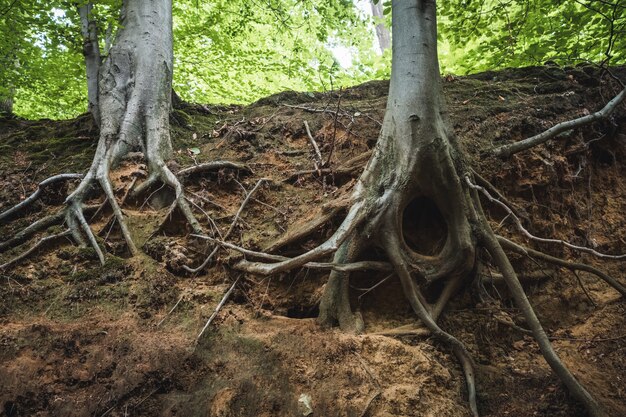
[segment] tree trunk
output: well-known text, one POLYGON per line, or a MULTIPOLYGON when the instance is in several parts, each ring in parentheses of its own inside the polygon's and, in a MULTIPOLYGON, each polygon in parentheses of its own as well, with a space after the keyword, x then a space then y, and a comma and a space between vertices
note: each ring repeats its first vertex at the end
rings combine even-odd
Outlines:
POLYGON ((0 117, 7 117, 12 115, 13 113, 13 97, 9 96, 11 97, 0 97, 0 117))
POLYGON ((83 39, 83 54, 85 59, 88 95, 88 110, 92 115, 97 125, 100 126, 100 115, 98 93, 99 70, 101 62, 100 50, 98 40, 97 25, 92 13, 93 8, 93 4, 90 2, 83 5, 78 8, 81 22, 81 31, 83 39))
MULTIPOLYGON (((435 10, 434 1, 393 1, 394 16, 392 73, 387 108, 381 132, 373 156, 360 179, 354 195, 355 201, 363 201, 363 210, 373 214, 354 239, 349 239, 342 245, 361 246, 379 244, 404 268, 415 271, 423 283, 429 283, 444 277, 467 276, 474 266, 475 239, 470 228, 469 218, 474 215, 469 194, 461 179, 465 174, 465 168, 455 139, 447 122, 442 97, 438 64, 435 10), (410 241, 417 235, 419 242, 410 241)), ((329 326, 336 321, 342 328, 353 328, 356 320, 346 315, 347 285, 341 283, 345 274, 333 271, 320 307, 320 320, 329 326), (338 291, 340 285, 345 289, 338 291)), ((354 258, 358 256, 358 250, 339 249, 335 256, 335 262, 346 262, 345 257, 354 258)), ((407 282, 410 292, 419 294, 417 288, 407 282)))
POLYGON ((82 182, 66 200, 68 207, 67 222, 76 241, 85 243, 81 230, 98 253, 100 260, 104 263, 104 256, 81 211, 81 205, 93 182, 98 182, 103 189, 116 218, 131 254, 137 253, 124 219, 123 214, 115 198, 112 185, 108 177, 110 168, 130 151, 142 151, 148 167, 149 177, 136 189, 144 191, 159 181, 174 189, 175 197, 171 208, 178 207, 189 222, 195 232, 200 233, 202 229, 185 201, 182 186, 165 162, 172 152, 169 127, 173 57, 172 36, 172 0, 124 0, 121 16, 121 26, 116 39, 100 69, 99 104, 101 118, 100 137, 93 163, 82 182))
MULTIPOLYGON (((324 245, 286 263, 296 264, 325 253, 327 248, 336 248, 334 264, 358 262, 359 253, 367 246, 377 246, 385 252, 401 283, 404 293, 417 316, 435 337, 452 349, 462 365, 466 380, 470 406, 474 416, 478 416, 472 360, 463 344, 438 326, 436 319, 453 289, 473 278, 476 251, 479 244, 490 253, 505 278, 512 296, 528 323, 546 360, 577 400, 584 404, 590 416, 604 415, 597 403, 557 357, 517 278, 484 215, 461 150, 447 120, 440 79, 437 52, 436 0, 392 0, 393 24, 392 71, 387 106, 382 128, 373 156, 355 187, 352 206, 340 228, 324 245), (435 305, 427 304, 421 289, 440 279, 448 280, 435 305)), ((338 325, 343 329, 360 333, 363 326, 360 317, 352 312, 349 294, 349 273, 334 270, 330 275, 320 303, 319 321, 325 326, 338 325)))
MULTIPOLYGON (((385 50, 390 49, 391 43, 391 39, 390 34, 386 26, 382 23, 377 23, 375 28, 380 49, 383 54, 385 50)), ((378 21, 384 18, 382 0, 380 0, 376 3, 372 0, 370 0, 370 3, 373 17, 378 21)))

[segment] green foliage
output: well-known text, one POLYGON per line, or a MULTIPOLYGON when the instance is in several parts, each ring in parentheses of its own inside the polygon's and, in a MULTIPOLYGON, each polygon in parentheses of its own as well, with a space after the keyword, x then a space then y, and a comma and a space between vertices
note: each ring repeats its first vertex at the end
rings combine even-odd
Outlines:
MULTIPOLYGON (((389 78, 391 51, 381 56, 374 47, 373 19, 362 16, 351 0, 180 0, 174 2, 174 41, 175 55, 174 88, 185 100, 212 103, 247 103, 283 90, 322 91, 372 79, 389 78), (338 47, 350 52, 353 65, 342 68, 333 53, 338 47)), ((584 61, 626 63, 626 0, 439 0, 439 50, 442 71, 462 74, 491 69, 542 64, 548 60, 564 65, 584 61)), ((23 117, 70 118, 86 110, 86 83, 77 2, 62 0, 3 0, 0 6, 0 98, 15 96, 14 112, 23 117)), ((102 55, 106 55, 107 38, 112 41, 117 27, 121 0, 100 0, 95 2, 94 13, 98 28, 102 55)), ((390 1, 386 0, 383 5, 386 25, 391 26, 390 1)))
POLYGON ((589 61, 598 63, 609 59, 612 64, 626 62, 626 0, 489 0, 481 1, 459 0, 440 2, 439 32, 441 45, 440 58, 443 70, 458 73, 465 73, 505 67, 520 67, 530 65, 541 65, 547 61, 553 61, 561 66, 589 61))
POLYGON ((0 9, 0 95, 5 97, 15 95, 14 111, 26 117, 41 115, 53 115, 57 117, 68 117, 76 114, 76 107, 85 102, 85 93, 83 85, 82 55, 78 52, 81 45, 80 32, 75 20, 61 16, 62 1, 21 1, 17 0, 0 9))
POLYGON ((356 14, 351 2, 341 1, 330 1, 269 0, 263 3, 261 8, 256 1, 239 1, 218 0, 209 2, 180 2, 175 5, 175 64, 174 87, 185 100, 218 103, 248 103, 270 94, 289 89, 310 91, 327 89, 332 85, 337 86, 337 78, 350 79, 337 65, 329 48, 332 42, 354 47, 360 39, 367 38, 366 25, 356 14))
MULTIPOLYGON (((212 1, 182 0, 174 2, 174 22, 175 54, 174 87, 185 100, 214 103, 247 103, 267 95, 287 89, 304 90, 318 90, 338 86, 340 81, 353 79, 337 67, 330 48, 331 43, 347 45, 357 54, 372 52, 361 40, 368 37, 366 23, 358 15, 350 0, 268 0, 212 1)), ((79 18, 76 3, 59 0, 50 2, 18 0, 4 9, 0 6, 0 98, 15 93, 14 112, 28 118, 48 117, 55 118, 73 117, 86 110, 86 87, 79 18)), ((94 13, 98 28, 102 55, 106 55, 106 33, 115 33, 121 0, 102 0, 95 2, 94 13)))

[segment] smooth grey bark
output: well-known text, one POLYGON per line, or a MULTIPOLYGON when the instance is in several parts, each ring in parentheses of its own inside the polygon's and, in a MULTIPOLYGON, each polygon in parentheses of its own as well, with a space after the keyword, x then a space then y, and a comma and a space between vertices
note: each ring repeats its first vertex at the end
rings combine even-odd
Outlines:
MULTIPOLYGON (((472 360, 463 344, 457 339, 440 328, 432 314, 433 307, 426 302, 415 279, 427 283, 444 278, 452 280, 469 277, 474 265, 476 240, 472 233, 469 218, 475 218, 469 193, 461 180, 466 172, 455 138, 448 124, 441 88, 437 52, 437 33, 436 6, 434 1, 407 0, 394 0, 392 4, 393 21, 392 70, 387 106, 382 128, 374 153, 356 186, 353 199, 361 203, 361 209, 367 213, 367 219, 355 232, 341 243, 335 255, 334 263, 355 261, 361 249, 366 246, 377 246, 386 252, 402 285, 404 293, 415 313, 434 336, 451 348, 461 363, 466 377, 470 407, 474 416, 478 416, 472 360), (405 210, 421 209, 410 204, 414 201, 432 203, 445 222, 445 243, 420 254, 407 243, 404 234, 406 218, 420 214, 411 212, 405 214, 405 210)), ((332 271, 320 303, 319 321, 326 326, 337 324, 344 329, 359 332, 362 325, 358 316, 352 313, 349 303, 349 273, 332 271)), ((424 235, 417 238, 428 241, 432 237, 424 235)))
POLYGON ((145 190, 160 181, 173 189, 175 196, 172 208, 178 207, 196 233, 201 233, 202 229, 185 201, 182 185, 164 162, 172 153, 169 126, 173 61, 172 6, 171 0, 123 0, 120 29, 117 37, 99 71, 99 105, 101 118, 100 137, 92 165, 80 184, 66 200, 68 207, 66 221, 76 242, 89 242, 97 252, 100 259, 104 264, 104 255, 82 213, 81 207, 91 186, 96 183, 100 185, 112 209, 131 254, 137 252, 108 176, 111 167, 130 151, 142 151, 150 174, 137 190, 145 190))
MULTIPOLYGON (((574 398, 583 404, 591 417, 605 416, 600 406, 565 366, 552 348, 514 271, 484 214, 471 171, 464 160, 462 151, 451 129, 444 104, 437 55, 436 0, 392 0, 393 23, 392 70, 388 100, 383 126, 375 149, 351 196, 351 206, 344 220, 335 233, 322 244, 297 257, 274 259, 274 263, 255 262, 243 260, 234 265, 236 269, 257 274, 270 275, 287 271, 334 253, 333 265, 359 263, 359 256, 367 249, 377 247, 385 253, 402 285, 403 291, 416 315, 434 336, 453 351, 461 363, 466 380, 470 407, 473 415, 478 416, 472 359, 463 344, 457 339, 440 328, 436 320, 454 290, 474 278, 475 254, 479 248, 486 250, 502 273, 514 300, 528 323, 546 361, 565 384, 574 398), (437 280, 447 280, 437 302, 430 305, 422 294, 422 289, 437 280), (424 218, 421 229, 413 230, 407 227, 413 217, 424 218), (440 224, 439 231, 429 227, 433 224, 440 224), (412 238, 418 240, 419 245, 408 243, 412 238)), ((332 269, 320 302, 319 323, 325 326, 339 325, 344 330, 358 332, 363 328, 360 316, 352 312, 349 293, 350 270, 332 269)))
MULTIPOLYGON (((385 49, 386 50, 390 48, 391 44, 391 37, 389 31, 386 26, 382 23, 378 23, 375 28, 377 36, 379 47, 384 54, 385 49)), ((384 19, 382 0, 380 0, 376 3, 372 0, 370 2, 373 17, 377 20, 384 19)))
POLYGON ((85 60, 88 97, 88 110, 92 115, 97 125, 100 126, 99 91, 98 87, 99 75, 99 70, 101 63, 101 58, 98 40, 98 32, 97 23, 93 15, 93 4, 90 2, 78 7, 78 10, 81 22, 81 31, 83 39, 83 55, 85 60))
MULTIPOLYGON (((393 24, 392 72, 386 112, 382 129, 373 156, 357 184, 353 199, 363 201, 363 210, 375 213, 358 232, 361 236, 387 236, 382 241, 395 241, 394 248, 402 254, 404 267, 411 269, 424 281, 431 282, 443 278, 468 275, 473 268, 475 242, 469 222, 472 213, 469 195, 461 180, 466 171, 458 150, 456 140, 449 127, 442 97, 437 53, 435 3, 426 1, 393 1, 393 24), (445 242, 437 254, 421 254, 409 247, 403 235, 403 223, 404 211, 414 199, 433 202, 446 223, 445 242)), ((356 321, 345 314, 346 308, 339 300, 348 298, 345 294, 339 294, 339 281, 346 279, 333 272, 320 306, 320 320, 328 326, 337 321, 341 327, 350 328, 356 321)), ((340 262, 343 254, 355 251, 339 249, 334 262, 340 262)), ((346 240, 345 245, 364 239, 346 240)), ((419 236, 425 240, 429 236, 419 236)))

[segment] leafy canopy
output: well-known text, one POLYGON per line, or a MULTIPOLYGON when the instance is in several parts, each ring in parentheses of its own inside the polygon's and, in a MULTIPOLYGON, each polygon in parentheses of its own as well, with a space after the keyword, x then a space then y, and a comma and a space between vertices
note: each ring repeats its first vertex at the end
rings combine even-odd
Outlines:
MULTIPOLYGON (((390 72, 390 50, 380 56, 374 43, 373 20, 362 12, 368 5, 362 0, 360 9, 350 0, 174 0, 174 41, 175 55, 174 88, 185 100, 212 103, 247 103, 282 90, 321 91, 359 83, 371 79, 388 77, 390 72), (344 68, 337 62, 336 51, 340 49, 349 52, 352 65, 344 68)), ((440 63, 443 72, 461 74, 493 69, 541 64, 549 60, 564 66, 584 61, 620 63, 626 62, 626 0, 447 0, 439 2, 440 63)), ((86 83, 77 3, 65 0, 0 0, 0 98, 14 96, 14 112, 23 117, 70 118, 86 110, 86 83)), ((94 12, 104 57, 106 43, 115 37, 121 0, 101 0, 95 2, 94 12)), ((384 1, 384 8, 387 26, 391 24, 390 1, 384 1)))

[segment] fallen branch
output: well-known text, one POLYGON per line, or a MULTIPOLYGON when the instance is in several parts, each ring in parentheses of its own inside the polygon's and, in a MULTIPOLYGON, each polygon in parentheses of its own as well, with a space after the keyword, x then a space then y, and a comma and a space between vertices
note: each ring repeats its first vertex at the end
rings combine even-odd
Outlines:
POLYGON ((324 165, 321 153, 319 148, 315 140, 312 135, 308 124, 307 121, 304 121, 304 125, 307 133, 308 138, 311 143, 314 150, 315 167, 318 172, 324 165))
POLYGON ((182 169, 177 172, 177 176, 183 179, 191 175, 201 173, 214 171, 225 168, 242 171, 252 175, 253 171, 249 167, 244 164, 228 161, 213 161, 211 162, 203 163, 182 169))
POLYGON ((224 295, 212 314, 209 318, 199 334, 196 339, 196 344, 202 335, 217 315, 230 296, 241 277, 241 275, 236 279, 228 290, 224 295))
POLYGON ((498 147, 492 150, 493 154, 500 157, 509 157, 514 154, 531 148, 537 145, 544 143, 550 139, 564 132, 578 128, 600 120, 605 119, 609 116, 626 97, 626 87, 611 100, 600 110, 594 113, 572 120, 562 122, 539 134, 529 138, 510 144, 498 147))
POLYGON ((0 222, 7 218, 24 209, 35 201, 36 201, 44 189, 49 186, 56 183, 74 179, 83 179, 83 174, 68 173, 66 174, 60 174, 48 178, 39 183, 37 189, 28 197, 24 200, 0 214, 0 222))
POLYGON ((543 243, 555 243, 577 251, 588 253, 600 258, 612 259, 617 260, 626 259, 626 254, 617 255, 613 255, 601 253, 593 249, 587 247, 575 245, 563 240, 557 239, 541 238, 530 233, 522 224, 520 220, 509 206, 493 196, 483 187, 477 185, 472 182, 469 177, 465 177, 467 184, 472 188, 479 191, 487 197, 491 202, 495 203, 504 209, 513 219, 519 230, 529 239, 543 243))

